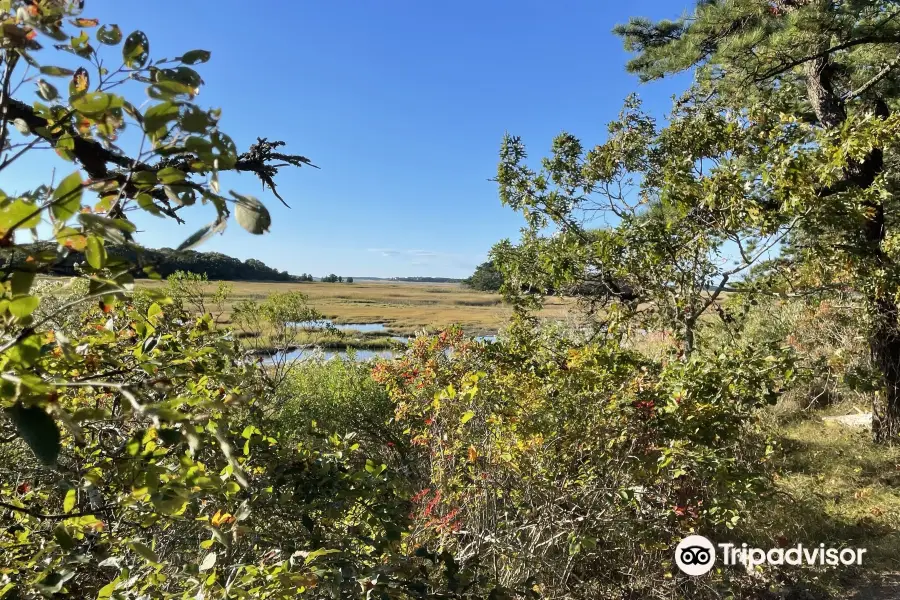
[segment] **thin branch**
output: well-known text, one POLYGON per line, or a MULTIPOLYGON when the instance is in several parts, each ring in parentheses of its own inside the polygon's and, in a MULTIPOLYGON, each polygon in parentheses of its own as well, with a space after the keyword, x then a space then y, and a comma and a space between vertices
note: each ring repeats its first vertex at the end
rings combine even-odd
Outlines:
POLYGON ((66 514, 47 514, 23 507, 19 507, 5 502, 0 501, 0 506, 9 510, 26 514, 36 518, 48 520, 63 520, 73 518, 88 516, 94 516, 98 513, 109 511, 110 507, 106 506, 94 511, 88 512, 74 512, 66 514))
MULTIPOLYGON (((134 170, 155 172, 167 167, 189 165, 193 160, 193 153, 174 159, 163 160, 152 166, 125 155, 112 151, 93 139, 86 139, 70 130, 73 147, 70 151, 92 180, 97 181, 112 178, 125 186, 125 197, 133 197, 139 191, 131 185, 126 185, 127 174, 134 170), (122 171, 110 173, 108 163, 117 166, 122 171)), ((261 137, 244 153, 240 155, 231 170, 256 174, 281 202, 287 205, 275 188, 274 178, 278 172, 278 162, 298 167, 305 166, 319 168, 304 156, 286 154, 276 151, 284 142, 271 142, 261 137)), ((47 120, 36 114, 31 106, 9 97, 7 112, 10 120, 22 119, 30 129, 55 147, 65 132, 45 132, 48 125, 47 120)), ((162 189, 153 189, 150 195, 167 203, 167 197, 162 189)), ((175 213, 166 213, 173 217, 175 213)))
POLYGON ((851 91, 842 96, 842 101, 848 101, 857 98, 869 90, 889 73, 894 68, 900 63, 900 52, 893 60, 892 60, 878 73, 856 90, 851 91))
POLYGON ((769 79, 813 60, 825 57, 835 52, 866 44, 895 44, 900 43, 900 34, 896 34, 891 36, 885 36, 871 35, 853 39, 830 47, 822 51, 789 61, 785 63, 756 76, 754 80, 760 82, 769 79))
POLYGON ((8 105, 10 101, 10 84, 12 75, 19 57, 18 54, 13 54, 9 49, 6 53, 6 68, 2 84, 2 88, 0 88, 0 111, 2 111, 2 117, 0 117, 0 153, 4 150, 7 140, 7 127, 10 120, 8 105))

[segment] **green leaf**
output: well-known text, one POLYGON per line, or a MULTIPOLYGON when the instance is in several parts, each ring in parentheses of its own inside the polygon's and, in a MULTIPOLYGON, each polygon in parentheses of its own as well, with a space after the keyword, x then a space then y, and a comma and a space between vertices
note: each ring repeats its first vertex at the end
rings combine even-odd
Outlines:
POLYGON ((77 500, 77 492, 74 488, 67 491, 63 502, 63 512, 67 514, 71 512, 74 508, 77 500))
MULTIPOLYGON (((65 550, 70 550, 75 547, 76 543, 75 540, 64 525, 60 524, 55 527, 53 533, 58 544, 65 550)), ((2 594, 0 594, 0 598, 3 598, 2 594)))
POLYGON ((71 162, 75 160, 74 151, 74 139, 70 133, 65 132, 57 139, 56 146, 56 152, 62 158, 71 162))
POLYGON ((11 280, 11 289, 13 297, 23 296, 28 294, 35 277, 35 273, 32 271, 18 270, 12 273, 11 280))
POLYGON ((141 31, 135 31, 128 36, 122 50, 123 59, 126 65, 130 68, 143 68, 147 64, 149 57, 150 44, 146 34, 141 31))
POLYGON ((116 45, 121 42, 123 36, 120 28, 115 24, 111 24, 107 25, 105 24, 99 28, 96 34, 97 41, 107 45, 116 45))
MULTIPOLYGON (((23 49, 19 49, 18 52, 21 57, 31 66, 37 69, 40 69, 40 64, 27 52, 23 49)), ((0 598, 2 598, 2 594, 0 594, 0 598)))
POLYGON ((172 102, 167 101, 153 106, 146 110, 143 117, 144 123, 144 130, 149 134, 157 133, 161 129, 169 122, 177 119, 179 115, 180 109, 178 105, 172 102))
POLYGON ((202 572, 208 571, 214 567, 216 563, 217 555, 215 552, 209 552, 204 558, 199 566, 199 571, 202 572))
POLYGON ((106 232, 111 229, 129 233, 136 232, 136 226, 129 221, 123 218, 111 218, 91 213, 81 213, 78 218, 86 228, 95 231, 106 232))
POLYGON ((0 209, 0 233, 5 232, 12 228, 31 228, 35 227, 40 223, 41 217, 39 207, 22 199, 18 199, 7 206, 0 209))
POLYGON ((97 600, 103 600, 111 597, 121 582, 120 578, 117 578, 112 581, 103 587, 98 591, 97 600))
POLYGON ((80 210, 83 191, 82 179, 80 172, 75 171, 64 179, 55 190, 52 199, 51 211, 55 219, 62 221, 66 221, 74 215, 80 210))
POLYGON ((191 65, 205 63, 210 59, 211 53, 205 50, 197 49, 188 52, 181 56, 178 60, 185 64, 191 65))
POLYGON ((148 89, 148 94, 151 98, 161 100, 172 100, 181 95, 193 97, 194 89, 182 83, 171 81, 163 81, 151 85, 148 89))
POLYGON ((132 173, 131 178, 132 183, 139 186, 146 187, 153 187, 158 182, 156 172, 152 171, 137 171, 132 173))
POLYGON ((271 225, 271 218, 268 211, 262 203, 257 199, 251 196, 243 196, 232 191, 231 195, 237 200, 235 208, 235 216, 237 221, 244 229, 253 234, 258 235, 267 232, 271 225))
POLYGON ((184 206, 193 205, 196 199, 193 188, 186 185, 164 185, 163 191, 169 199, 178 204, 184 206))
POLYGON ((161 493, 151 495, 151 501, 155 509, 162 514, 169 515, 173 515, 182 511, 185 507, 187 500, 178 493, 172 490, 167 490, 161 493))
POLYGON ((58 92, 57 88, 43 79, 39 79, 37 82, 39 96, 43 99, 49 102, 55 100, 58 96, 58 92))
POLYGON ((335 549, 328 549, 320 548, 309 553, 305 558, 304 564, 309 564, 319 557, 322 556, 340 552, 339 550, 335 549))
POLYGON ((74 96, 71 100, 72 107, 80 113, 88 117, 98 117, 113 109, 122 107, 124 102, 122 98, 113 94, 102 92, 92 92, 74 96))
POLYGON ((461 424, 465 424, 466 423, 474 417, 475 413, 472 411, 466 411, 468 412, 464 413, 460 420, 461 424))
POLYGON ((182 171, 173 167, 166 167, 157 172, 157 176, 160 182, 167 184, 177 183, 185 180, 186 174, 182 171))
MULTIPOLYGON (((194 133, 206 133, 210 128, 216 124, 216 120, 207 112, 191 104, 180 118, 179 124, 184 131, 194 133)), ((185 142, 187 148, 190 143, 196 150, 208 153, 212 148, 212 143, 202 138, 194 137, 185 142)))
POLYGON ((149 562, 155 564, 159 564, 159 559, 155 552, 147 545, 137 540, 132 540, 128 545, 134 552, 149 562))
POLYGON ((93 235, 87 238, 87 247, 85 253, 86 258, 89 264, 95 269, 101 269, 105 266, 107 259, 107 253, 102 239, 93 235))
POLYGON ((26 317, 32 314, 39 304, 39 300, 38 296, 21 296, 10 301, 9 308, 10 313, 16 318, 21 319, 26 317))
POLYGON ((151 196, 145 193, 141 193, 136 196, 137 203, 141 209, 153 215, 165 218, 160 209, 155 204, 151 196))
POLYGON ((43 66, 40 68, 40 72, 45 75, 57 77, 70 77, 75 74, 73 70, 72 70, 56 66, 43 66))
POLYGON ((225 220, 220 219, 202 228, 196 232, 179 245, 177 249, 179 251, 189 249, 200 244, 210 237, 215 233, 224 231, 226 222, 225 220))
POLYGON ((148 309, 147 314, 148 319, 152 321, 156 316, 162 313, 162 309, 159 304, 154 302, 148 309))
POLYGON ((50 466, 55 465, 60 449, 60 434, 56 423, 42 408, 34 406, 25 408, 20 402, 8 409, 7 413, 14 424, 19 434, 32 450, 37 458, 45 465, 50 466))

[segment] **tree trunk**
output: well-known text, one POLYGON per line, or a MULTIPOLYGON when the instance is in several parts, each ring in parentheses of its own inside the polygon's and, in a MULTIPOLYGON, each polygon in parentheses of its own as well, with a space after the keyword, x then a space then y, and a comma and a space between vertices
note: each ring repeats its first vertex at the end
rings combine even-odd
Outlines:
MULTIPOLYGON (((872 357, 881 374, 881 391, 873 401, 873 435, 876 441, 884 442, 900 440, 900 319, 900 312, 892 294, 884 290, 867 297, 867 307, 873 322, 869 335, 869 345, 872 357)), ((805 65, 806 83, 808 98, 820 124, 829 129, 840 127, 847 119, 845 102, 834 89, 832 80, 833 70, 829 57, 825 56, 810 61, 805 65)), ((867 203, 868 216, 862 227, 864 270, 870 273, 887 271, 892 267, 883 247, 885 236, 885 218, 883 201, 878 200, 867 203)), ((861 161, 853 161, 844 172, 844 181, 834 191, 852 188, 864 190, 870 187, 884 170, 883 149, 875 148, 861 161)), ((883 119, 889 115, 888 105, 880 98, 875 101, 875 113, 883 119)), ((871 281, 877 289, 883 287, 871 281)))
POLYGON ((873 420, 872 427, 875 440, 879 442, 890 442, 900 440, 900 331, 898 327, 898 307, 892 299, 882 298, 870 302, 875 308, 873 318, 875 322, 871 332, 870 345, 873 360, 881 372, 882 380, 882 389, 873 403, 873 420))

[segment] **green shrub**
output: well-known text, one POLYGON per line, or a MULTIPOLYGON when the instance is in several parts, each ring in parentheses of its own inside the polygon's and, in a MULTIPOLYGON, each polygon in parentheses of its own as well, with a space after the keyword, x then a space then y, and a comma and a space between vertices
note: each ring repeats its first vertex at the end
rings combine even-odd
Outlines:
POLYGON ((279 391, 285 400, 278 419, 286 436, 300 436, 314 422, 319 430, 346 435, 352 433, 365 440, 368 447, 380 449, 403 446, 407 438, 393 422, 394 405, 388 394, 371 376, 371 365, 353 360, 312 360, 300 361, 292 370, 279 391))
POLYGON ((810 297, 797 299, 761 298, 751 300, 739 295, 724 307, 733 320, 728 323, 718 320, 704 331, 714 347, 727 343, 737 343, 743 346, 757 345, 788 346, 797 358, 797 376, 783 395, 776 414, 786 419, 813 408, 829 408, 834 412, 853 412, 853 407, 871 406, 873 392, 877 388, 878 374, 873 363, 865 334, 867 327, 862 307, 851 297, 810 297))
POLYGON ((722 591, 740 587, 726 581, 727 574, 704 580, 701 587, 683 577, 672 564, 672 547, 690 531, 721 539, 744 518, 770 483, 772 450, 759 427, 758 408, 774 402, 791 366, 786 355, 770 355, 738 347, 706 359, 654 361, 612 343, 575 345, 558 336, 542 337, 523 321, 501 343, 484 345, 465 340, 459 331, 447 331, 434 338, 419 337, 402 359, 377 365, 375 375, 397 402, 397 419, 410 430, 413 444, 423 449, 431 480, 414 498, 417 505, 414 540, 440 543, 467 566, 478 565, 496 584, 513 589, 533 588, 547 597, 585 598, 630 597, 718 597, 722 591))

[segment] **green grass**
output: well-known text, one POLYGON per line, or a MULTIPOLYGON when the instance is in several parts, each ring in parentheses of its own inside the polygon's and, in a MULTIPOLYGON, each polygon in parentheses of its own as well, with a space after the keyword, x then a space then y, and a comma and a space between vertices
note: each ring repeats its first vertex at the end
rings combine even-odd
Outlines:
POLYGON ((803 573, 795 571, 795 577, 813 591, 826 591, 843 598, 851 591, 900 573, 900 448, 873 444, 868 431, 822 421, 814 412, 810 418, 779 426, 774 434, 780 445, 777 462, 780 474, 776 480, 776 493, 763 503, 751 520, 742 528, 743 534, 760 547, 778 547, 779 541, 788 545, 818 546, 821 542, 828 546, 868 549, 861 567, 802 567, 803 573))

